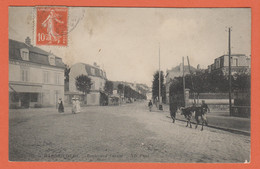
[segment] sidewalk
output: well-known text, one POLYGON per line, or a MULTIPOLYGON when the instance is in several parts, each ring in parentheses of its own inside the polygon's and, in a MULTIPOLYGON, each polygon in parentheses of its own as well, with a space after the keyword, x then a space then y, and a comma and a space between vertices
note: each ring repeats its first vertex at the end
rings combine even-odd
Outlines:
MULTIPOLYGON (((208 124, 207 128, 208 127, 219 129, 235 133, 237 133, 246 135, 250 135, 251 127, 250 129, 251 123, 251 122, 250 118, 233 117, 231 116, 225 115, 228 113, 226 113, 214 111, 207 114, 208 124)), ((166 117, 170 118, 169 105, 163 105, 163 113, 165 113, 166 117)), ((176 116, 176 120, 183 121, 187 122, 183 115, 181 115, 177 113, 176 116)), ((195 120, 193 116, 192 118, 192 122, 194 125, 196 121, 195 120)))

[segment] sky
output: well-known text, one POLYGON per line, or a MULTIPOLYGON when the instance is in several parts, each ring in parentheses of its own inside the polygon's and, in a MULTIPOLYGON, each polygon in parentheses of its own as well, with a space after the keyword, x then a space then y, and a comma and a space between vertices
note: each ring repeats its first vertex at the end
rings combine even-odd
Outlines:
MULTIPOLYGON (((169 69, 178 65, 182 62, 182 57, 185 57, 185 66, 187 63, 186 57, 189 56, 190 64, 195 67, 199 64, 201 68, 207 68, 207 66, 213 63, 215 58, 228 53, 228 28, 232 26, 231 39, 231 53, 251 55, 251 8, 138 8, 98 7, 69 7, 68 42, 68 47, 46 46, 38 46, 62 58, 65 64, 72 65, 79 62, 90 64, 96 63, 105 70, 109 80, 142 83, 152 86, 153 73, 159 69, 159 54, 160 56, 160 66, 164 73, 169 69)), ((35 9, 32 7, 9 7, 9 38, 14 40, 23 41, 28 37, 32 38, 32 44, 35 45, 35 9)))

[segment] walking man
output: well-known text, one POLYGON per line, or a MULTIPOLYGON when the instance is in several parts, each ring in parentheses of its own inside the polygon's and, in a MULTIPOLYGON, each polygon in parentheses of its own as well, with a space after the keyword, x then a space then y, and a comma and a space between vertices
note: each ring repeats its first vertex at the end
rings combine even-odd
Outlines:
POLYGON ((150 113, 153 105, 151 99, 148 104, 149 109, 150 113))
POLYGON ((169 102, 170 106, 169 104, 170 114, 174 124, 176 117, 177 106, 176 101, 175 102, 173 96, 170 96, 170 101, 169 99, 170 104, 169 102))
POLYGON ((205 100, 202 100, 202 106, 201 104, 202 112, 202 117, 206 125, 208 125, 207 117, 207 113, 210 113, 210 110, 208 106, 205 102, 205 100))

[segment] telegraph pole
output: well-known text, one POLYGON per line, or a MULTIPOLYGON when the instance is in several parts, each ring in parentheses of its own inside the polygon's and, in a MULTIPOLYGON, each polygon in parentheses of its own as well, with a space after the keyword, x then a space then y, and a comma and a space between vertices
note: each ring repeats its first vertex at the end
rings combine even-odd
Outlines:
POLYGON ((184 57, 182 57, 182 61, 183 73, 183 88, 184 102, 184 108, 185 106, 185 78, 184 65, 184 57))
POLYGON ((161 71, 160 68, 161 70, 160 65, 160 42, 159 44, 159 110, 163 110, 163 108, 161 102, 161 71))
POLYGON ((228 48, 229 52, 228 50, 229 58, 229 107, 230 117, 232 113, 231 112, 232 107, 231 92, 231 86, 232 88, 231 81, 231 28, 229 28, 228 41, 228 48))

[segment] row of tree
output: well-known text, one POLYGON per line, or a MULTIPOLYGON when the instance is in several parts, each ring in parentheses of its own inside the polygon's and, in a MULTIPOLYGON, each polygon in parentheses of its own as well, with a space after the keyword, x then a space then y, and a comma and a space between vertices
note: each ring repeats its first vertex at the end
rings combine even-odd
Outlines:
MULTIPOLYGON (((227 93, 229 90, 229 81, 228 76, 225 76, 221 71, 219 72, 214 72, 210 73, 206 72, 196 72, 196 74, 190 74, 185 76, 185 88, 189 88, 193 94, 194 93, 198 94, 201 93, 227 93)), ((246 92, 250 91, 251 85, 251 79, 250 74, 244 72, 242 73, 237 73, 231 76, 231 91, 234 92, 246 92)), ((170 91, 170 93, 179 93, 183 91, 183 77, 175 77, 175 78, 171 80, 170 91)))
MULTIPOLYGON (((227 93, 229 90, 229 81, 228 76, 224 75, 222 71, 216 72, 212 72, 210 73, 201 71, 197 71, 196 73, 186 75, 185 78, 185 88, 191 89, 190 90, 190 92, 195 94, 198 95, 201 93, 227 93)), ((231 76, 232 92, 250 92, 251 86, 251 75, 245 72, 239 72, 237 73, 236 73, 231 76)), ((173 79, 171 79, 170 84, 169 92, 170 94, 174 93, 178 94, 183 93, 183 77, 176 77, 173 79)), ((159 97, 159 71, 158 71, 154 73, 153 78, 152 93, 153 99, 158 99, 159 97)), ((161 91, 162 101, 165 102, 166 100, 166 88, 164 82, 164 74, 162 70, 161 73, 161 81, 161 91)))
MULTIPOLYGON (((142 99, 146 99, 146 95, 141 94, 135 90, 128 86, 124 86, 123 84, 118 84, 117 89, 117 91, 120 96, 121 97, 124 93, 124 97, 127 98, 142 99)), ((81 75, 76 77, 76 81, 75 83, 77 90, 81 91, 85 95, 89 93, 91 89, 92 81, 91 83, 91 78, 85 75, 81 75)), ((114 85, 112 81, 107 80, 105 83, 104 90, 105 93, 109 95, 112 95, 113 93, 114 85)))

